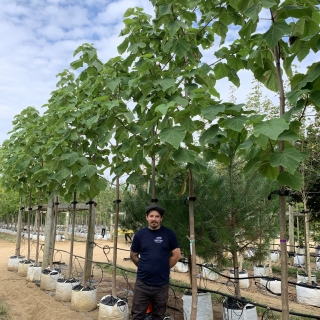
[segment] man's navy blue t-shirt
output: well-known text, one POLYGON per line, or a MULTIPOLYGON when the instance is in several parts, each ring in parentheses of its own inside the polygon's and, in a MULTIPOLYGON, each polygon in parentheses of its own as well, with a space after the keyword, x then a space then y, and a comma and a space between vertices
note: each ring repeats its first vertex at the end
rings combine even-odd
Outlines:
POLYGON ((170 267, 169 260, 171 255, 171 251, 179 247, 177 239, 174 233, 171 229, 162 226, 156 230, 152 230, 146 227, 138 231, 134 236, 131 247, 131 251, 141 254, 140 255, 138 266, 137 279, 149 285, 158 286, 169 283, 170 267))

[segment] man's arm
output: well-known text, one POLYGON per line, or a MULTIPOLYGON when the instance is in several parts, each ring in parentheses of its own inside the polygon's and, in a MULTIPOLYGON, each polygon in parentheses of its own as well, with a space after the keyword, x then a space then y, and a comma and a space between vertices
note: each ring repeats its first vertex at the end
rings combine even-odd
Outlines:
POLYGON ((139 253, 131 251, 130 252, 130 258, 134 264, 138 267, 139 259, 139 253))
POLYGON ((180 248, 178 248, 174 249, 171 253, 171 256, 169 260, 170 264, 170 268, 172 268, 178 261, 181 257, 181 253, 180 248))

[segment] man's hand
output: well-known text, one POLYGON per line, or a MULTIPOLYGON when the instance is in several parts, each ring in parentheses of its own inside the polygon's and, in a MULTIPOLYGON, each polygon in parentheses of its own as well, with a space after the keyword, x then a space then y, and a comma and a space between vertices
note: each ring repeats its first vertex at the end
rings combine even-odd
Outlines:
POLYGON ((181 253, 180 248, 178 248, 174 249, 171 253, 171 256, 169 260, 170 264, 170 268, 172 268, 178 261, 181 257, 181 253))
POLYGON ((139 253, 131 251, 130 252, 130 258, 134 264, 138 267, 139 259, 139 253))

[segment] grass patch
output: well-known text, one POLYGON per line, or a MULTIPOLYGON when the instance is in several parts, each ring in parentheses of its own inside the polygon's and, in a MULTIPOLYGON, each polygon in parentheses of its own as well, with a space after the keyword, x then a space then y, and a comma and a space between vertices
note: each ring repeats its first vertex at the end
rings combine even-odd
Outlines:
MULTIPOLYGON (((125 272, 128 278, 133 279, 137 278, 136 277, 136 269, 126 268, 127 271, 123 270, 125 268, 121 267, 117 267, 116 270, 116 275, 123 275, 123 272, 125 272)), ((105 272, 109 274, 112 274, 112 265, 106 264, 100 264, 102 263, 98 264, 101 269, 105 272)))
MULTIPOLYGON (((263 316, 264 318, 262 319, 268 319, 281 320, 281 312, 270 310, 267 311, 266 308, 265 308, 258 306, 257 307, 257 314, 261 317, 263 316)), ((292 320, 314 320, 314 318, 304 317, 293 315, 289 315, 289 319, 292 320)), ((290 310, 290 311, 300 313, 304 313, 302 312, 298 312, 294 310, 290 310)))
POLYGON ((186 289, 184 288, 180 288, 183 287, 188 287, 189 289, 190 285, 191 284, 178 280, 177 280, 170 278, 170 285, 174 286, 176 291, 177 290, 180 293, 184 294, 186 289))
POLYGON ((13 243, 17 242, 16 241, 16 236, 6 234, 0 233, 0 239, 3 240, 13 243))
POLYGON ((214 301, 218 303, 223 303, 223 301, 225 297, 222 295, 214 293, 211 293, 211 297, 212 301, 214 301))
MULTIPOLYGON (((295 277, 297 276, 297 272, 299 272, 300 273, 304 271, 300 268, 290 267, 288 267, 288 276, 295 277)), ((281 266, 272 266, 272 269, 273 273, 278 274, 276 275, 281 275, 281 266)), ((319 279, 320 277, 320 271, 312 271, 312 275, 316 275, 317 279, 319 279)))
POLYGON ((8 313, 8 309, 0 300, 0 320, 9 320, 10 318, 8 313))

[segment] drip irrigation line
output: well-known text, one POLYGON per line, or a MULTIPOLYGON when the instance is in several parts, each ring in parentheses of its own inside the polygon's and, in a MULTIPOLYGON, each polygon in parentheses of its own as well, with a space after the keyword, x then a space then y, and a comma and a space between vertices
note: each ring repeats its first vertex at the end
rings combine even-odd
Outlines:
MULTIPOLYGON (((257 279, 264 279, 268 281, 277 280, 277 281, 281 281, 281 279, 277 277, 261 276, 252 276, 237 278, 232 277, 225 275, 221 273, 215 269, 202 264, 196 264, 196 265, 201 267, 205 267, 211 271, 216 273, 221 276, 228 279, 228 282, 233 282, 233 280, 257 279)), ((105 254, 108 261, 108 262, 89 260, 87 261, 97 264, 105 264, 111 266, 112 266, 111 262, 108 258, 106 254, 105 254)), ((307 285, 305 284, 301 284, 296 282, 290 281, 288 281, 288 284, 296 285, 304 287, 307 285)), ((102 247, 95 243, 97 247, 98 247, 104 250, 105 249, 111 249, 114 247, 110 247, 107 245, 103 247, 102 247)), ((121 267, 115 266, 120 270, 122 270, 133 273, 137 273, 130 270, 121 267)), ((55 249, 57 255, 58 252, 63 252, 67 254, 71 254, 67 251, 58 249, 55 249)), ((189 263, 181 259, 178 261, 181 262, 185 264, 189 264, 189 263)), ((82 259, 84 259, 84 257, 76 255, 74 255, 74 257, 82 259)), ((120 249, 118 250, 129 251, 131 250, 125 249, 120 249)), ((62 259, 62 254, 61 257, 62 259)), ((312 287, 314 286, 309 286, 312 287)))
POLYGON ((93 272, 95 268, 95 267, 99 267, 101 271, 101 276, 100 281, 97 282, 97 284, 100 284, 103 278, 103 272, 104 274, 102 267, 101 268, 100 264, 96 264, 94 267, 93 265, 91 277, 93 278, 93 272))
POLYGON ((272 291, 272 290, 268 288, 268 283, 271 281, 267 281, 266 285, 265 286, 260 283, 256 282, 255 281, 255 285, 258 287, 260 286, 261 289, 264 289, 270 293, 277 296, 281 296, 281 293, 277 293, 272 291))
MULTIPOLYGON (((223 293, 222 292, 208 289, 199 288, 199 292, 207 292, 220 295, 226 297, 234 299, 236 299, 241 302, 245 303, 249 303, 256 306, 268 309, 268 310, 272 310, 277 312, 282 313, 282 310, 277 308, 271 307, 265 305, 250 301, 247 300, 242 298, 236 298, 233 296, 223 293)), ((291 311, 290 310, 289 314, 308 318, 316 319, 320 319, 320 317, 318 316, 306 314, 299 313, 291 311)), ((191 287, 184 286, 172 284, 171 285, 178 288, 187 290, 191 290, 191 287)))
MULTIPOLYGON (((273 311, 281 313, 283 311, 277 308, 271 307, 258 303, 249 301, 245 299, 236 299, 240 301, 238 302, 243 302, 247 303, 273 311)), ((207 292, 220 295, 226 297, 235 299, 235 297, 231 295, 222 292, 200 287, 198 290, 200 292, 207 292)), ((136 274, 138 272, 131 270, 122 267, 116 266, 116 270, 117 269, 121 270, 126 281, 128 284, 128 279, 126 273, 136 274)), ((320 317, 312 315, 295 312, 292 311, 288 314, 292 315, 309 318, 314 319, 320 319, 320 317)), ((261 278, 269 280, 282 280, 276 277, 256 276, 252 276, 254 277, 237 278, 239 280, 257 278, 261 278)), ((174 284, 170 282, 169 286, 187 290, 191 290, 191 287, 174 284)), ((110 262, 102 262, 91 260, 87 260, 98 265, 100 264, 104 265, 113 266, 110 262)), ((231 283, 235 284, 231 281, 229 277, 218 272, 215 272, 220 275, 229 279, 229 281, 225 284, 231 283)), ((197 264, 198 266, 202 266, 214 271, 214 269, 206 266, 202 264, 197 264)), ((295 282, 289 281, 287 282, 293 285, 301 285, 295 282)), ((75 255, 75 258, 79 258, 84 259, 84 257, 79 256, 75 255)), ((68 254, 68 252, 64 250, 56 250, 59 251, 64 252, 68 254)), ((272 293, 272 291, 267 288, 265 289, 272 293)), ((113 247, 104 246, 108 248, 110 249, 113 247)), ((130 250, 122 249, 125 251, 129 251, 130 250)), ((305 284, 300 286, 307 286, 305 284)), ((236 278, 232 278, 234 281, 236 278)), ((14 278, 10 280, 15 280, 14 278)), ((99 266, 102 270, 101 266, 99 266)))
MULTIPOLYGON (((180 312, 185 314, 183 315, 187 316, 186 312, 183 310, 183 306, 180 305, 178 301, 178 299, 175 292, 171 286, 171 284, 169 284, 169 289, 172 290, 174 298, 175 298, 175 307, 170 307, 172 306, 167 305, 167 307, 173 310, 174 310, 174 315, 175 317, 175 312, 180 312), (180 309, 176 308, 176 307, 178 303, 178 307, 180 307, 180 309)), ((186 318, 188 317, 184 317, 186 318)))

